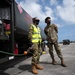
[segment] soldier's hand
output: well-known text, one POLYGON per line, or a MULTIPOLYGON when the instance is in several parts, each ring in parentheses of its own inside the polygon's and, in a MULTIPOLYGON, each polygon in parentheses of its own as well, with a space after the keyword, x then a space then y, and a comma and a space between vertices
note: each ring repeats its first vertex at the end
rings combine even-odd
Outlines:
POLYGON ((45 39, 45 38, 41 40, 43 41, 47 40, 45 39))
POLYGON ((53 43, 55 43, 55 39, 53 38, 51 39, 53 43))

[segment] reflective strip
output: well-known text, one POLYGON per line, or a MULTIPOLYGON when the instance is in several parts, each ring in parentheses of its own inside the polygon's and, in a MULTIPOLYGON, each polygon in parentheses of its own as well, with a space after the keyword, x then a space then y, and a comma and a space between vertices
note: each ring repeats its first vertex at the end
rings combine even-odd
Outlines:
POLYGON ((40 41, 41 42, 43 40, 32 40, 32 43, 35 43, 40 41))
POLYGON ((33 32, 33 34, 40 34, 40 32, 33 32))
POLYGON ((35 39, 42 39, 40 38, 32 38, 35 39))

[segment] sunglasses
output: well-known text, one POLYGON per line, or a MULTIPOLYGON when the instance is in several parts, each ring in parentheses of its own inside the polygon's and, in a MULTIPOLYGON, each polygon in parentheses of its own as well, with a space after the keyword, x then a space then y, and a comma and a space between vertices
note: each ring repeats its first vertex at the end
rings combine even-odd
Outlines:
POLYGON ((40 22, 40 20, 35 20, 36 22, 40 22))

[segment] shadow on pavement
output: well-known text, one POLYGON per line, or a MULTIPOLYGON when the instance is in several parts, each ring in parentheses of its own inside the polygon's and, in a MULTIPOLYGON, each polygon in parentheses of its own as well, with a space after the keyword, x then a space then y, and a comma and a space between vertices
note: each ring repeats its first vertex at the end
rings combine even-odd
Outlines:
POLYGON ((46 61, 42 61, 42 62, 39 63, 41 64, 53 64, 51 63, 46 61))
POLYGON ((18 67, 20 70, 26 71, 26 70, 30 72, 31 72, 31 66, 32 68, 31 64, 25 64, 27 65, 22 65, 18 67))
POLYGON ((25 56, 27 57, 24 56, 22 57, 16 57, 15 59, 5 62, 1 64, 0 65, 0 70, 3 71, 9 68, 15 67, 13 66, 29 58, 31 56, 25 56))
MULTIPOLYGON (((51 62, 43 61, 39 63, 42 64, 48 64, 53 65, 51 62)), ((61 65, 58 61, 55 65, 61 65)))
POLYGON ((1 75, 10 75, 1 71, 0 74, 1 75))

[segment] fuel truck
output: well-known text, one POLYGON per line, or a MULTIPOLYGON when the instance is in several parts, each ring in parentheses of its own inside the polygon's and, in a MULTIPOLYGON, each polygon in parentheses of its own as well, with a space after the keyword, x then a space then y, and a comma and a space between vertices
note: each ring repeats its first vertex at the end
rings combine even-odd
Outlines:
MULTIPOLYGON (((28 33, 30 24, 32 23, 32 18, 19 4, 14 0, 0 0, 0 63, 2 63, 10 60, 15 58, 15 53, 16 55, 23 54, 26 49, 27 51, 27 49, 29 46, 28 33)), ((43 38, 45 34, 44 34, 42 29, 41 28, 42 34, 42 38, 43 38)))

